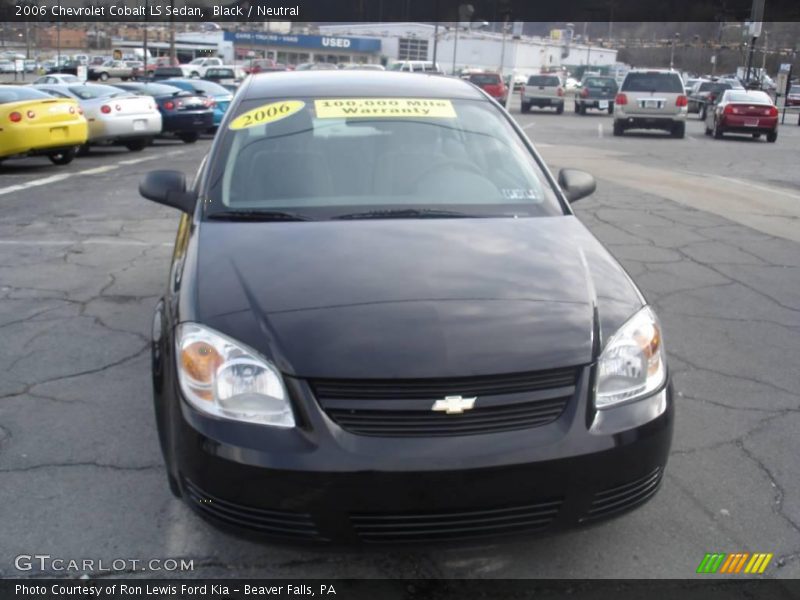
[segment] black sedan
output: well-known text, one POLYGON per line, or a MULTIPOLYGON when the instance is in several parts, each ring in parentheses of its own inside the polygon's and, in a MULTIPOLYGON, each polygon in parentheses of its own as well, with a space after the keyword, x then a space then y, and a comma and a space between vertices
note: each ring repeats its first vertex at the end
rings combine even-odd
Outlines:
POLYGON ((186 91, 172 86, 156 83, 116 83, 115 87, 128 91, 153 97, 162 116, 162 133, 174 135, 187 144, 195 143, 199 138, 200 134, 207 131, 213 127, 213 99, 186 91))
POLYGON ((421 543, 562 529, 615 516, 650 499, 658 490, 668 458, 673 426, 673 397, 658 318, 621 266, 574 215, 569 204, 594 192, 592 176, 567 168, 555 180, 524 133, 503 108, 466 81, 429 75, 343 71, 253 75, 236 95, 191 190, 180 171, 153 171, 139 185, 144 198, 183 210, 165 296, 158 302, 153 322, 152 369, 156 419, 171 490, 213 523, 239 532, 310 542, 421 543))

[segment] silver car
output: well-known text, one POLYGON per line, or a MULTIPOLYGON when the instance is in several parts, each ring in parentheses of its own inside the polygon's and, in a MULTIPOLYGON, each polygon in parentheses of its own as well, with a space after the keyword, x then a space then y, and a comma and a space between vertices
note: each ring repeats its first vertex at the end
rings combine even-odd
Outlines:
POLYGON ((620 137, 627 129, 660 129, 668 131, 673 137, 681 138, 685 137, 685 123, 687 115, 687 98, 681 77, 677 72, 670 70, 631 70, 627 74, 615 99, 615 108, 613 134, 620 137))
POLYGON ((57 97, 77 99, 89 124, 89 135, 88 144, 105 144, 118 143, 133 151, 143 150, 162 129, 162 117, 152 97, 132 94, 115 87, 98 84, 77 84, 75 85, 39 85, 34 87, 57 97))

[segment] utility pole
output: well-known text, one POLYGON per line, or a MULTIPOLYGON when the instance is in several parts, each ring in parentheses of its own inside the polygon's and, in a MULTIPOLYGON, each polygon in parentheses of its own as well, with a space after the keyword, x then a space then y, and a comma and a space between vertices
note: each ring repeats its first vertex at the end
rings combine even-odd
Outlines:
POLYGON ((148 26, 147 21, 149 8, 148 4, 148 0, 145 0, 145 13, 144 20, 143 43, 143 60, 144 64, 143 69, 143 76, 146 80, 147 76, 148 54, 148 26))
POLYGON ((459 23, 456 23, 455 32, 454 44, 452 66, 452 70, 451 75, 455 76, 456 72, 457 47, 458 43, 458 36, 460 25, 459 23))
POLYGON ((171 9, 170 13, 169 32, 169 50, 170 64, 171 66, 177 63, 177 60, 175 44, 175 30, 174 7, 174 0, 170 0, 170 5, 171 9))
POLYGON ((437 58, 438 44, 439 28, 439 24, 436 20, 435 24, 433 46, 433 53, 432 60, 434 69, 438 68, 437 67, 437 58))

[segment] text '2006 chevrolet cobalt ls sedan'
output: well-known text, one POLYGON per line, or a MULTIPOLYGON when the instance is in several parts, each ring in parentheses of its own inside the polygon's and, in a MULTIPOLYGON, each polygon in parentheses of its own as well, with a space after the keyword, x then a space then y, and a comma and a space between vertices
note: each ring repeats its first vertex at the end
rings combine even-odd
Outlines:
POLYGON ((614 515, 647 501, 659 488, 672 437, 673 401, 658 319, 623 269, 573 215, 569 203, 593 192, 596 183, 587 173, 564 169, 556 182, 525 136, 501 106, 466 81, 426 75, 342 71, 275 74, 251 77, 239 91, 192 186, 176 171, 151 171, 139 186, 144 197, 183 210, 166 294, 158 304, 153 325, 153 376, 157 422, 172 491, 217 525, 274 538, 352 543, 426 542, 561 529, 614 515))

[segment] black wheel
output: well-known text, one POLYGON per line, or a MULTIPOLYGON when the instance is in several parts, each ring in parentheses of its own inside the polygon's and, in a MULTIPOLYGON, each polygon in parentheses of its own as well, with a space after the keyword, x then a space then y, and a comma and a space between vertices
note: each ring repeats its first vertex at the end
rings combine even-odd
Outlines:
POLYGON ((722 130, 715 117, 713 128, 713 137, 716 139, 722 139, 723 137, 723 130, 722 130))
POLYGON ((685 123, 679 122, 672 125, 671 133, 672 137, 677 138, 685 138, 685 123))
POLYGON ((706 114, 707 114, 705 105, 703 105, 699 110, 699 118, 704 121, 706 118, 706 114))
POLYGON ((564 105, 563 103, 559 105, 556 110, 556 114, 562 114, 564 111, 564 105))
POLYGON ((84 157, 89 155, 91 150, 91 146, 87 143, 80 146, 77 151, 77 156, 80 157, 84 157))
POLYGON ((129 78, 127 77, 121 77, 121 80, 124 82, 128 81, 129 78))
POLYGON ((49 154, 48 157, 53 164, 58 165, 66 165, 72 162, 76 156, 77 150, 76 148, 71 148, 69 149, 60 151, 49 154))
POLYGON ((612 102, 610 102, 608 106, 608 114, 613 114, 614 110, 614 103, 612 102))
POLYGON ((710 136, 712 135, 712 131, 706 124, 704 127, 704 132, 706 136, 710 136))
POLYGON ((766 137, 767 141, 767 142, 772 143, 776 142, 778 134, 776 130, 773 131, 769 132, 768 132, 766 137))
POLYGON ((761 135, 760 133, 754 133, 753 135, 752 133, 752 138, 755 139, 760 139, 761 135))
POLYGON ((190 76, 192 77, 190 78, 199 78, 200 76, 199 72, 195 71, 193 71, 190 76))
POLYGON ((578 113, 581 115, 586 115, 587 111, 587 109, 586 105, 582 104, 579 106, 578 113))
POLYGON ((186 133, 182 133, 178 135, 179 139, 186 144, 192 144, 196 142, 199 138, 199 133, 195 132, 190 132, 186 133))
POLYGON ((110 78, 109 77, 108 73, 104 72, 102 72, 101 74, 100 72, 99 79, 102 81, 106 81, 110 78))
POLYGON ((580 105, 576 100, 574 103, 574 111, 576 114, 580 114, 580 105))
POLYGON ((127 149, 132 152, 139 152, 145 149, 150 142, 150 138, 140 138, 138 139, 129 141, 124 144, 127 149))
POLYGON ((524 101, 521 105, 521 112, 524 113, 528 113, 530 110, 530 104, 524 103, 524 101))
POLYGON ((624 133, 624 127, 621 121, 615 121, 613 127, 613 135, 616 136, 622 136, 624 133))

